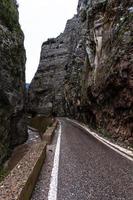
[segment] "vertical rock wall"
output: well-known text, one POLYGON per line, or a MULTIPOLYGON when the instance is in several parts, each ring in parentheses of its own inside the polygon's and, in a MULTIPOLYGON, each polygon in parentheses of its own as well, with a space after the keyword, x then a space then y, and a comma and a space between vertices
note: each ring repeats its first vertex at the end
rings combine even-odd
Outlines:
POLYGON ((68 62, 71 60, 73 48, 75 47, 75 45, 78 35, 78 28, 79 24, 77 16, 73 16, 75 17, 71 20, 68 20, 66 27, 64 31, 61 35, 56 38, 50 39, 47 41, 43 43, 42 48, 40 59, 40 61, 38 69, 32 82, 29 89, 29 111, 33 113, 41 113, 47 115, 49 115, 53 113, 58 115, 59 116, 64 116, 67 114, 65 109, 66 105, 65 97, 64 92, 64 87, 65 85, 68 66, 68 62))
POLYGON ((102 132, 113 135, 114 138, 133 144, 133 125, 132 121, 133 113, 133 100, 132 96, 133 86, 132 47, 132 27, 133 9, 131 1, 107 0, 79 0, 77 11, 78 11, 77 15, 67 23, 66 28, 63 34, 54 40, 54 44, 49 44, 46 42, 42 47, 41 59, 39 67, 30 87, 29 96, 30 106, 31 110, 38 109, 35 111, 40 112, 39 107, 45 113, 48 108, 51 108, 51 114, 53 110, 60 116, 64 115, 79 119, 100 129, 102 132), (57 47, 58 43, 58 38, 63 44, 63 49, 66 49, 66 55, 61 49, 57 47), (58 56, 61 50, 64 56, 62 62, 60 62, 60 57, 58 56), (51 87, 47 87, 45 91, 47 84, 51 84, 51 87), (57 101, 58 91, 60 95, 60 97, 57 101), (53 74, 53 79, 49 74, 53 74), (64 112, 60 113, 60 108, 64 112), (56 91, 54 95, 52 91, 56 91))
POLYGON ((26 125, 25 116, 25 105, 24 107, 25 101, 25 59, 26 61, 24 46, 23 47, 24 36, 21 30, 18 20, 18 13, 17 8, 16 1, 12 0, 1 0, 0 3, 0 165, 7 156, 11 148, 25 141, 27 137, 26 125))
POLYGON ((99 1, 101 0, 92 3, 91 7, 86 6, 87 19, 87 23, 89 32, 87 34, 87 39, 90 42, 85 46, 88 48, 88 52, 95 52, 93 53, 88 53, 88 66, 90 69, 84 76, 87 82, 87 87, 82 83, 82 92, 87 88, 87 94, 82 93, 83 96, 86 96, 86 99, 82 98, 82 106, 87 105, 88 109, 88 113, 84 114, 88 122, 92 122, 106 134, 110 133, 115 139, 118 139, 133 144, 133 122, 132 124, 133 116, 133 97, 132 99, 133 91, 133 77, 132 57, 133 53, 132 48, 132 34, 133 28, 132 24, 133 14, 133 9, 131 1, 118 1, 114 0, 106 1, 99 1), (94 57, 94 60, 91 60, 91 57, 94 57))

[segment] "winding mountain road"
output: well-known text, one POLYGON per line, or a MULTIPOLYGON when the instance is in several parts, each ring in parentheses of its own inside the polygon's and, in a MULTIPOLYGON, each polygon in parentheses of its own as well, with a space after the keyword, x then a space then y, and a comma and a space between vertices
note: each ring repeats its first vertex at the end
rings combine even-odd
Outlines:
POLYGON ((90 134, 87 133, 87 131, 70 121, 62 118, 60 121, 60 125, 59 129, 56 133, 55 137, 51 146, 52 149, 48 149, 48 156, 46 162, 43 167, 34 192, 31 199, 33 200, 37 199, 38 200, 133 200, 133 161, 115 151, 99 141, 90 134))

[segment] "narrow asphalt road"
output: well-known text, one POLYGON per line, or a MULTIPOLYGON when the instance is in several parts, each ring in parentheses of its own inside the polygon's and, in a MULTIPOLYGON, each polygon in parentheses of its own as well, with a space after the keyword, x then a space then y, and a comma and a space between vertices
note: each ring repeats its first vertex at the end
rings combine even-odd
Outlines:
MULTIPOLYGON (((56 196, 49 195, 44 197, 39 198, 39 192, 37 200, 43 199, 54 200, 114 200, 133 200, 133 162, 124 157, 100 142, 77 125, 65 119, 60 119, 61 133, 60 137, 59 154, 59 164, 55 167, 59 167, 56 173, 57 184, 51 186, 54 188, 54 192, 56 192, 56 196)), ((45 185, 43 185, 43 189, 45 190, 45 185)), ((56 140, 58 145, 58 138, 57 140, 56 140)), ((51 180, 49 177, 49 183, 51 180)), ((38 183, 37 183, 39 188, 39 181, 38 183)))

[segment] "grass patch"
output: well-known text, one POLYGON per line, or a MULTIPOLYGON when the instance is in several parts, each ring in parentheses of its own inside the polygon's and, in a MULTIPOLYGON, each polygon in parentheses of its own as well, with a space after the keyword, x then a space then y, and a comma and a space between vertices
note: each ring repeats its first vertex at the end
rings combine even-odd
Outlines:
POLYGON ((2 167, 0 167, 0 182, 4 180, 4 179, 8 174, 8 170, 7 170, 2 167))
POLYGON ((104 137, 109 139, 112 138, 111 134, 109 132, 102 128, 97 128, 97 132, 98 132, 104 137))

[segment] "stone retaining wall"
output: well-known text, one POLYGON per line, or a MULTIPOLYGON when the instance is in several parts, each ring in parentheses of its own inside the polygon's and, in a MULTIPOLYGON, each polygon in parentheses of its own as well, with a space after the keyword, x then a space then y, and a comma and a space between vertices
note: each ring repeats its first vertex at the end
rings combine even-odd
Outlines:
POLYGON ((29 200, 35 185, 37 179, 40 172, 42 166, 45 160, 46 154, 46 146, 51 140, 55 129, 57 125, 57 122, 55 122, 52 127, 48 128, 46 132, 44 133, 43 140, 34 144, 33 144, 31 148, 18 164, 15 167, 5 179, 4 181, 0 183, 0 200, 29 200))

